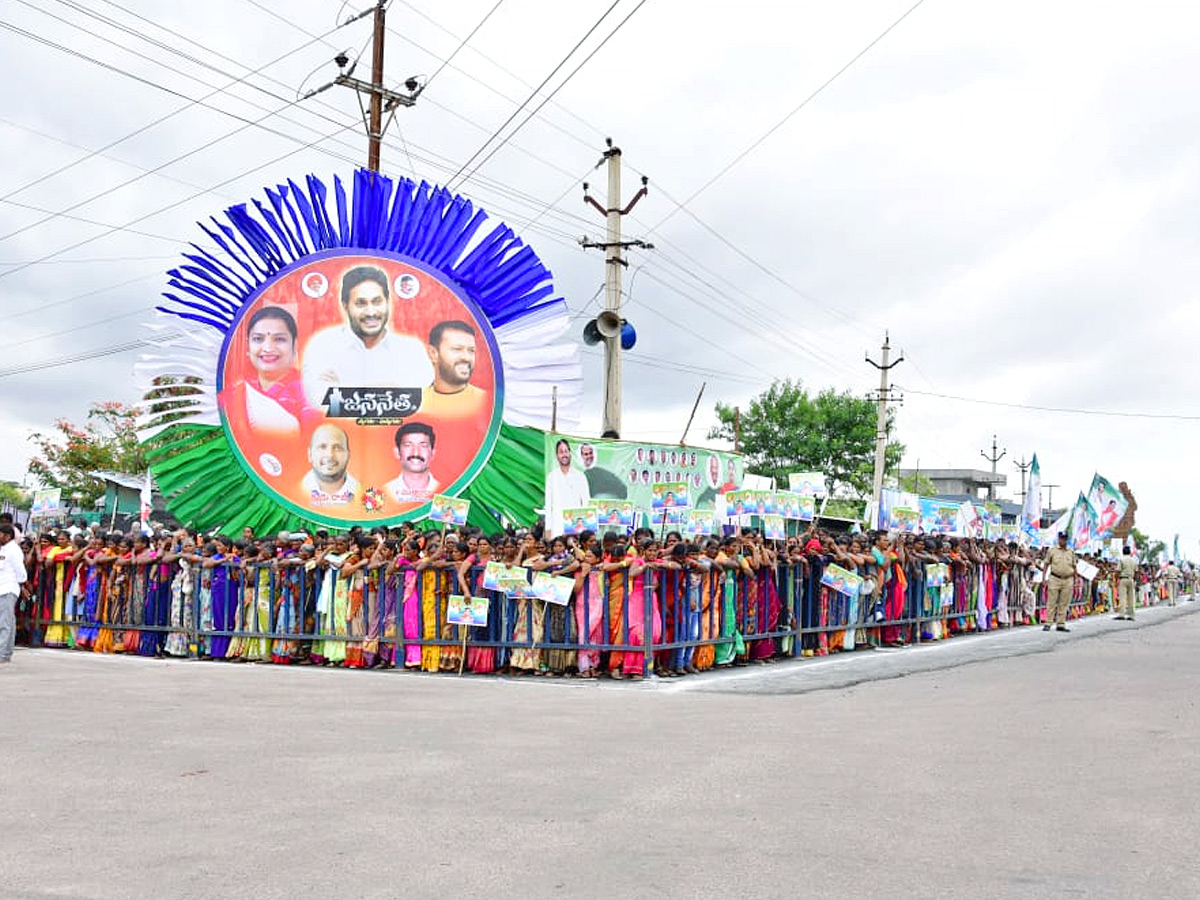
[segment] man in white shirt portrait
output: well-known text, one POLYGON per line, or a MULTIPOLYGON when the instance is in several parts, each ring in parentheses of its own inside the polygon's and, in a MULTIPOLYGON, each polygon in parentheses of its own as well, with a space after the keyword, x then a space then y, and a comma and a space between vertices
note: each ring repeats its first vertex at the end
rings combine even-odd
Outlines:
POLYGON ((357 266, 346 272, 342 279, 341 296, 345 324, 324 329, 312 336, 304 348, 301 370, 305 395, 312 406, 320 407, 331 387, 382 387, 423 388, 433 382, 433 369, 423 341, 413 336, 390 331, 391 301, 388 277, 384 271, 374 266, 357 266))
POLYGON ((352 503, 362 495, 359 482, 347 471, 350 458, 349 436, 339 425, 323 424, 314 429, 310 439, 307 455, 311 468, 301 481, 301 489, 308 503, 315 508, 347 505, 352 503))
POLYGON ((561 535, 563 528, 562 513, 564 509, 576 508, 588 505, 591 499, 588 481, 583 471, 572 467, 572 455, 570 443, 564 438, 558 440, 555 447, 556 466, 547 474, 545 489, 546 518, 545 523, 545 533, 549 538, 561 535))
POLYGON ((27 579, 23 553, 18 543, 14 538, 14 528, 10 523, 0 524, 0 665, 11 663, 16 631, 15 606, 22 586, 27 579))
POLYGON ((436 451, 436 434, 431 426, 422 422, 408 422, 398 428, 395 435, 395 454, 401 465, 400 475, 385 485, 389 497, 399 502, 427 501, 442 487, 429 470, 436 451))

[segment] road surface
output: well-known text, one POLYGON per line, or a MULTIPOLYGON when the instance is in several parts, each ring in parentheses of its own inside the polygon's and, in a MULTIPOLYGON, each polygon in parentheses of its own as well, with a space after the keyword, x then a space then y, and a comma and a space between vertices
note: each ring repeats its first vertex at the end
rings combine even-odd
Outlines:
POLYGON ((1022 629, 902 651, 866 653, 634 685, 144 660, 47 650, 22 651, 0 676, 0 898, 440 898, 673 897, 688 898, 1181 898, 1200 898, 1200 869, 1192 855, 1200 828, 1200 603, 1145 611, 1133 627, 1101 616, 1074 625, 1070 635, 1022 629))

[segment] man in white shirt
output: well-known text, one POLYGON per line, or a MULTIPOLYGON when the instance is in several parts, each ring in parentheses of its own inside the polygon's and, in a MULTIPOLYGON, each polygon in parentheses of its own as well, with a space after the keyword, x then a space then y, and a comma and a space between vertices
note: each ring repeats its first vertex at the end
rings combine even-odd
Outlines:
POLYGON ((401 465, 401 475, 384 485, 388 495, 398 502, 427 501, 442 487, 429 470, 436 448, 436 436, 432 426, 422 422, 408 422, 397 429, 395 436, 395 454, 401 465))
POLYGON ((559 536, 563 530, 562 512, 566 509, 581 507, 589 504, 591 499, 587 478, 582 471, 572 468, 572 457, 570 443, 565 439, 558 439, 555 448, 557 466, 547 474, 545 488, 545 501, 546 509, 545 532, 548 537, 559 536))
POLYGON ((349 505, 361 496, 361 487, 358 481, 347 472, 350 456, 348 436, 340 426, 325 423, 313 430, 307 454, 312 469, 301 480, 301 488, 309 504, 315 508, 349 505))
POLYGON ((388 278, 381 269, 371 266, 357 266, 344 274, 340 297, 347 324, 325 329, 312 336, 304 348, 301 370, 305 395, 312 406, 320 407, 331 387, 380 387, 423 388, 433 381, 433 370, 424 343, 414 336, 398 334, 389 330, 391 305, 388 278))
POLYGON ((23 554, 19 545, 14 539, 14 530, 12 524, 0 524, 0 665, 10 664, 15 640, 15 607, 21 587, 27 578, 23 554))
POLYGON ((14 534, 14 540, 19 543, 23 537, 22 529, 15 522, 11 513, 5 512, 0 514, 0 524, 8 524, 13 528, 14 534))

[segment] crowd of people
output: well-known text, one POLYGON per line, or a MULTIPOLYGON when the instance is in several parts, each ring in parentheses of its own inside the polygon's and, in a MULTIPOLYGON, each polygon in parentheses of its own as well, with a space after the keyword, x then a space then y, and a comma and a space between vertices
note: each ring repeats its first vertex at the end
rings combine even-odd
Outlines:
POLYGON ((639 679, 649 673, 671 677, 727 666, 942 639, 969 632, 1036 624, 1065 630, 1070 617, 1111 610, 1132 619, 1134 602, 1116 609, 1123 582, 1136 581, 1136 603, 1146 605, 1196 593, 1198 573, 1193 567, 1090 559, 1098 574, 1083 579, 1063 539, 1057 549, 1031 550, 1003 542, 890 533, 838 534, 814 525, 783 541, 768 541, 754 528, 699 539, 641 529, 545 538, 540 528, 489 533, 473 528, 421 530, 412 525, 330 534, 322 530, 259 536, 247 528, 237 537, 188 531, 124 534, 76 525, 26 537, 12 533, 26 574, 17 606, 16 629, 27 643, 99 652, 293 664, 639 679), (566 604, 537 599, 521 588, 541 572, 574 580, 566 604), (451 596, 489 599, 479 628, 448 622, 451 596), (516 590, 484 587, 489 562, 519 573, 516 590), (862 579, 855 594, 824 575, 833 564, 862 579))

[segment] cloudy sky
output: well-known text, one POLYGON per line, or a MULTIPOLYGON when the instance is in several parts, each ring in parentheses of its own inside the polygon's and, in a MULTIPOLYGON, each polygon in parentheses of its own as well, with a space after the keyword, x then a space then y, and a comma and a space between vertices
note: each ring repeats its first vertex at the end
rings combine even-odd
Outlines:
MULTIPOLYGON (((878 380, 863 353, 877 355, 885 328, 907 360, 894 371, 905 398, 897 419, 909 466, 987 467, 980 453, 997 433, 1013 494, 1019 480, 1010 462, 1037 453, 1057 504, 1087 486, 1094 470, 1135 489, 1141 527, 1199 553, 1192 452, 1199 416, 1189 389, 1200 309, 1193 299, 1200 276, 1195 209, 1200 198, 1200 13, 1177 3, 926 0, 808 104, 805 100, 910 9, 914 0, 859 0, 853 3, 489 0, 393 0, 388 14, 387 79, 436 76, 416 108, 400 111, 382 151, 387 172, 443 182, 459 170, 608 10, 608 15, 546 88, 558 85, 616 27, 616 33, 513 138, 457 189, 521 231, 551 268, 581 327, 600 302, 603 262, 577 239, 601 236, 603 223, 580 199, 609 135, 624 149, 628 192, 645 173, 652 192, 626 221, 626 233, 657 245, 631 258, 624 313, 640 334, 626 365, 625 437, 678 441, 697 389, 708 382, 692 441, 711 425, 713 400, 744 404, 777 376, 866 394, 878 380), (447 66, 442 64, 491 9, 492 14, 447 66), (1053 412, 1028 407, 1140 414, 1145 417, 1053 412)), ((292 0, 283 19, 255 0, 166 5, 142 0, 10 0, 0 17, 0 62, 8 88, 0 115, 0 301, 6 327, 0 341, 0 478, 22 479, 29 451, 23 436, 62 415, 80 419, 92 401, 135 398, 132 343, 182 247, 200 234, 194 223, 288 176, 346 174, 366 157, 353 94, 339 87, 299 103, 296 95, 332 79, 338 49, 356 55, 370 38, 370 18, 336 27, 364 6, 332 0, 292 0)), ((601 358, 585 350, 585 427, 599 430, 601 358)))

